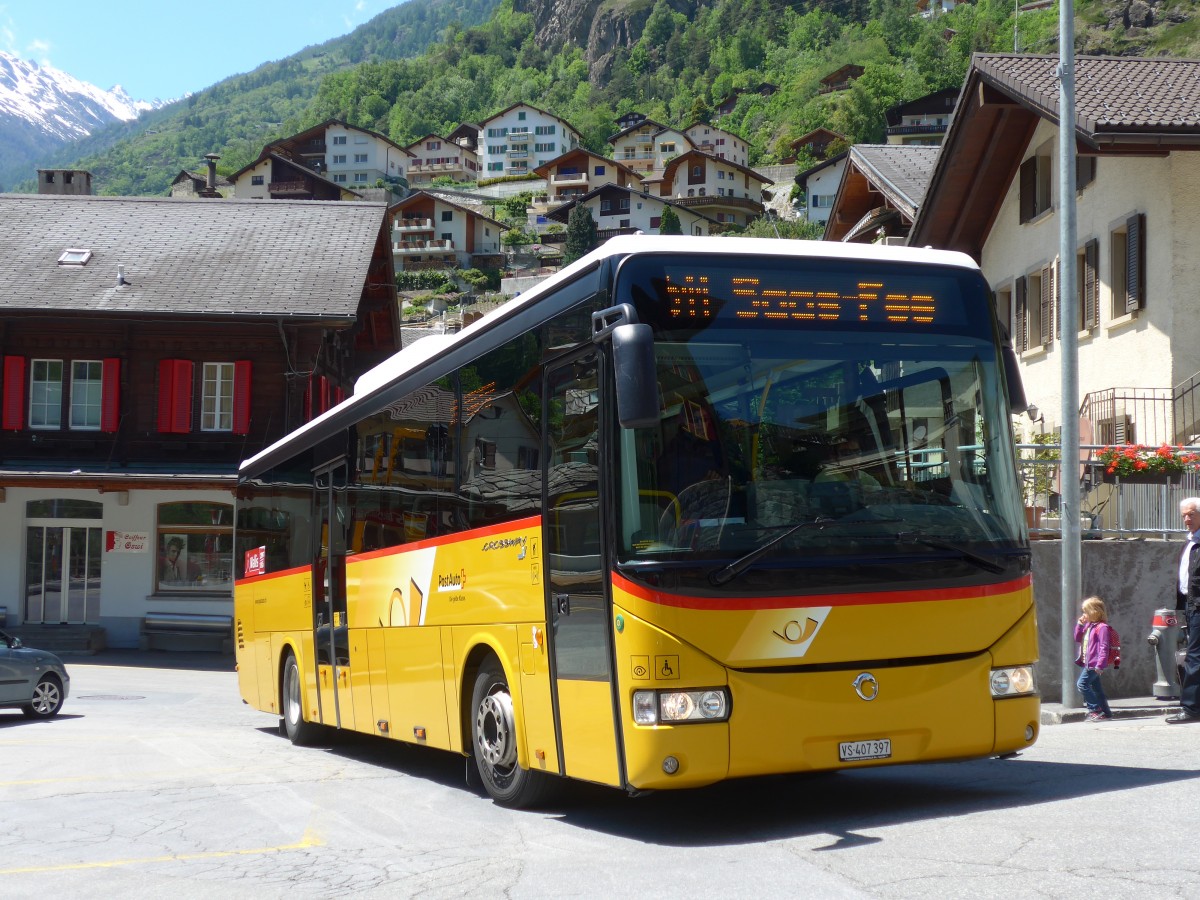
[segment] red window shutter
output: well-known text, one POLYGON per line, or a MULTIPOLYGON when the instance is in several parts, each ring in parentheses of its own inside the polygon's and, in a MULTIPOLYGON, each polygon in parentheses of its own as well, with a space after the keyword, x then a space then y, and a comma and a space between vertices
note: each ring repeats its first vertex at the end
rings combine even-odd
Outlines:
POLYGON ((249 430, 251 399, 251 382, 252 364, 248 359, 235 362, 233 410, 233 434, 247 434, 249 430))
POLYGON ((310 372, 305 388, 303 402, 305 422, 311 421, 313 417, 313 376, 310 372))
POLYGON ((25 390, 24 386, 25 358, 18 356, 4 356, 4 372, 2 426, 4 430, 21 430, 24 425, 24 406, 25 390))
POLYGON ((333 402, 336 406, 344 401, 344 390, 340 385, 334 388, 333 402))
POLYGON ((120 415, 119 395, 120 391, 120 358, 107 358, 103 360, 102 381, 101 431, 113 433, 118 430, 120 415))
POLYGON ((193 363, 186 360, 162 359, 159 364, 159 384, 158 429, 159 433, 189 433, 191 428, 192 383, 193 363))
POLYGON ((323 413, 329 408, 330 400, 330 387, 328 378, 325 376, 318 376, 318 389, 317 414, 323 413))

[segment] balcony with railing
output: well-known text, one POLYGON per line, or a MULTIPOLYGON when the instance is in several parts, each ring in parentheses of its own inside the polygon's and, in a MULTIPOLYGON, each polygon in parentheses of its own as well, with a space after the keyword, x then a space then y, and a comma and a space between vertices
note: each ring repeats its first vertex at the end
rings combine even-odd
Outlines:
POLYGON ((268 184, 268 192, 274 196, 310 196, 312 193, 312 186, 308 181, 300 179, 298 180, 273 181, 268 184))
POLYGON ((568 173, 566 174, 557 174, 551 177, 551 184, 555 186, 563 186, 586 185, 589 183, 587 173, 568 173))
POLYGON ((393 241, 393 255, 421 254, 435 252, 453 252, 455 248, 453 240, 443 239, 433 240, 409 240, 393 241))
POLYGON ((529 159, 530 154, 527 148, 523 149, 513 149, 508 151, 506 155, 510 159, 529 159))
POLYGON ((434 223, 431 218, 409 217, 411 218, 398 218, 394 220, 393 230, 403 232, 429 231, 433 229, 434 223))
MULTIPOLYGON (((1110 476, 1098 456, 1106 445, 1081 443, 1079 472, 1081 493, 1080 504, 1081 533, 1085 539, 1171 538, 1183 532, 1178 503, 1184 498, 1200 495, 1200 472, 1190 470, 1168 476, 1128 477, 1110 476)), ((1061 445, 1052 443, 1017 444, 1018 470, 1025 500, 1027 519, 1033 539, 1061 538, 1061 520, 1058 514, 1059 501, 1061 445)), ((1177 448, 1180 452, 1200 453, 1199 446, 1177 448)))
POLYGON ((919 124, 911 123, 896 126, 892 126, 887 129, 887 134, 896 136, 926 134, 941 134, 947 131, 948 126, 944 124, 919 124))

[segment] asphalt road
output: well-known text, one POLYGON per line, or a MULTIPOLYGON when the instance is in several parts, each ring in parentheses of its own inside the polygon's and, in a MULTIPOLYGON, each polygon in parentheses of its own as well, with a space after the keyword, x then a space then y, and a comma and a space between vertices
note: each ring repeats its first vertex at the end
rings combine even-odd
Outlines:
POLYGON ((462 758, 350 735, 318 748, 295 748, 277 734, 275 720, 240 703, 230 658, 191 654, 111 654, 67 659, 73 690, 59 719, 30 723, 17 712, 0 712, 0 895, 5 898, 90 897, 152 898, 469 897, 557 898, 582 897, 1024 898, 1029 897, 1200 898, 1200 782, 1200 726, 1168 726, 1159 717, 1046 726, 1035 748, 1018 758, 737 782, 699 791, 632 798, 586 786, 552 809, 520 813, 499 808, 464 786, 462 758))

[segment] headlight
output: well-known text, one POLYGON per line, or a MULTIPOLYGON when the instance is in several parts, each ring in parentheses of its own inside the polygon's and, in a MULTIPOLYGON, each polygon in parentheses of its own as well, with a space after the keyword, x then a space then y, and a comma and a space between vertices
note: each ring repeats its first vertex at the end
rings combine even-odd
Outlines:
POLYGON ((705 721, 727 721, 730 711, 730 700, 727 691, 721 688, 693 690, 635 691, 633 697, 633 713, 635 722, 641 725, 676 724, 705 721))
POLYGON ((990 681, 991 694, 995 698, 1033 694, 1036 690, 1036 683, 1032 666, 1019 666, 992 670, 990 681))

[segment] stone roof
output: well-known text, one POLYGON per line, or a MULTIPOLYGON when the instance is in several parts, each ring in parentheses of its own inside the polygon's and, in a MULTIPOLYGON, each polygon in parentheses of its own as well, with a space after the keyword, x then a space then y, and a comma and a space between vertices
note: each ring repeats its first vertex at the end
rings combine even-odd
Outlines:
POLYGON ((0 279, 5 285, 0 304, 5 311, 46 311, 121 314, 183 314, 351 319, 356 315, 386 211, 384 204, 308 201, 181 200, 160 198, 33 195, 0 195, 0 216, 7 225, 0 233, 0 279), (66 249, 89 250, 92 255, 85 265, 62 265, 57 261, 66 249), (126 284, 118 285, 118 265, 122 266, 126 284))
POLYGON ((939 146, 885 145, 858 144, 850 149, 851 164, 864 173, 874 188, 882 194, 911 221, 919 207, 935 165, 940 150, 939 146))
MULTIPOLYGON (((1200 60, 1093 56, 1077 56, 1075 62, 1075 99, 1077 128, 1087 133, 1149 129, 1173 132, 1200 132, 1200 60)), ((973 64, 983 82, 999 88, 1009 95, 1021 99, 1046 118, 1057 119, 1059 86, 1056 76, 1058 56, 1035 56, 1004 54, 981 54, 974 57, 973 64)))

